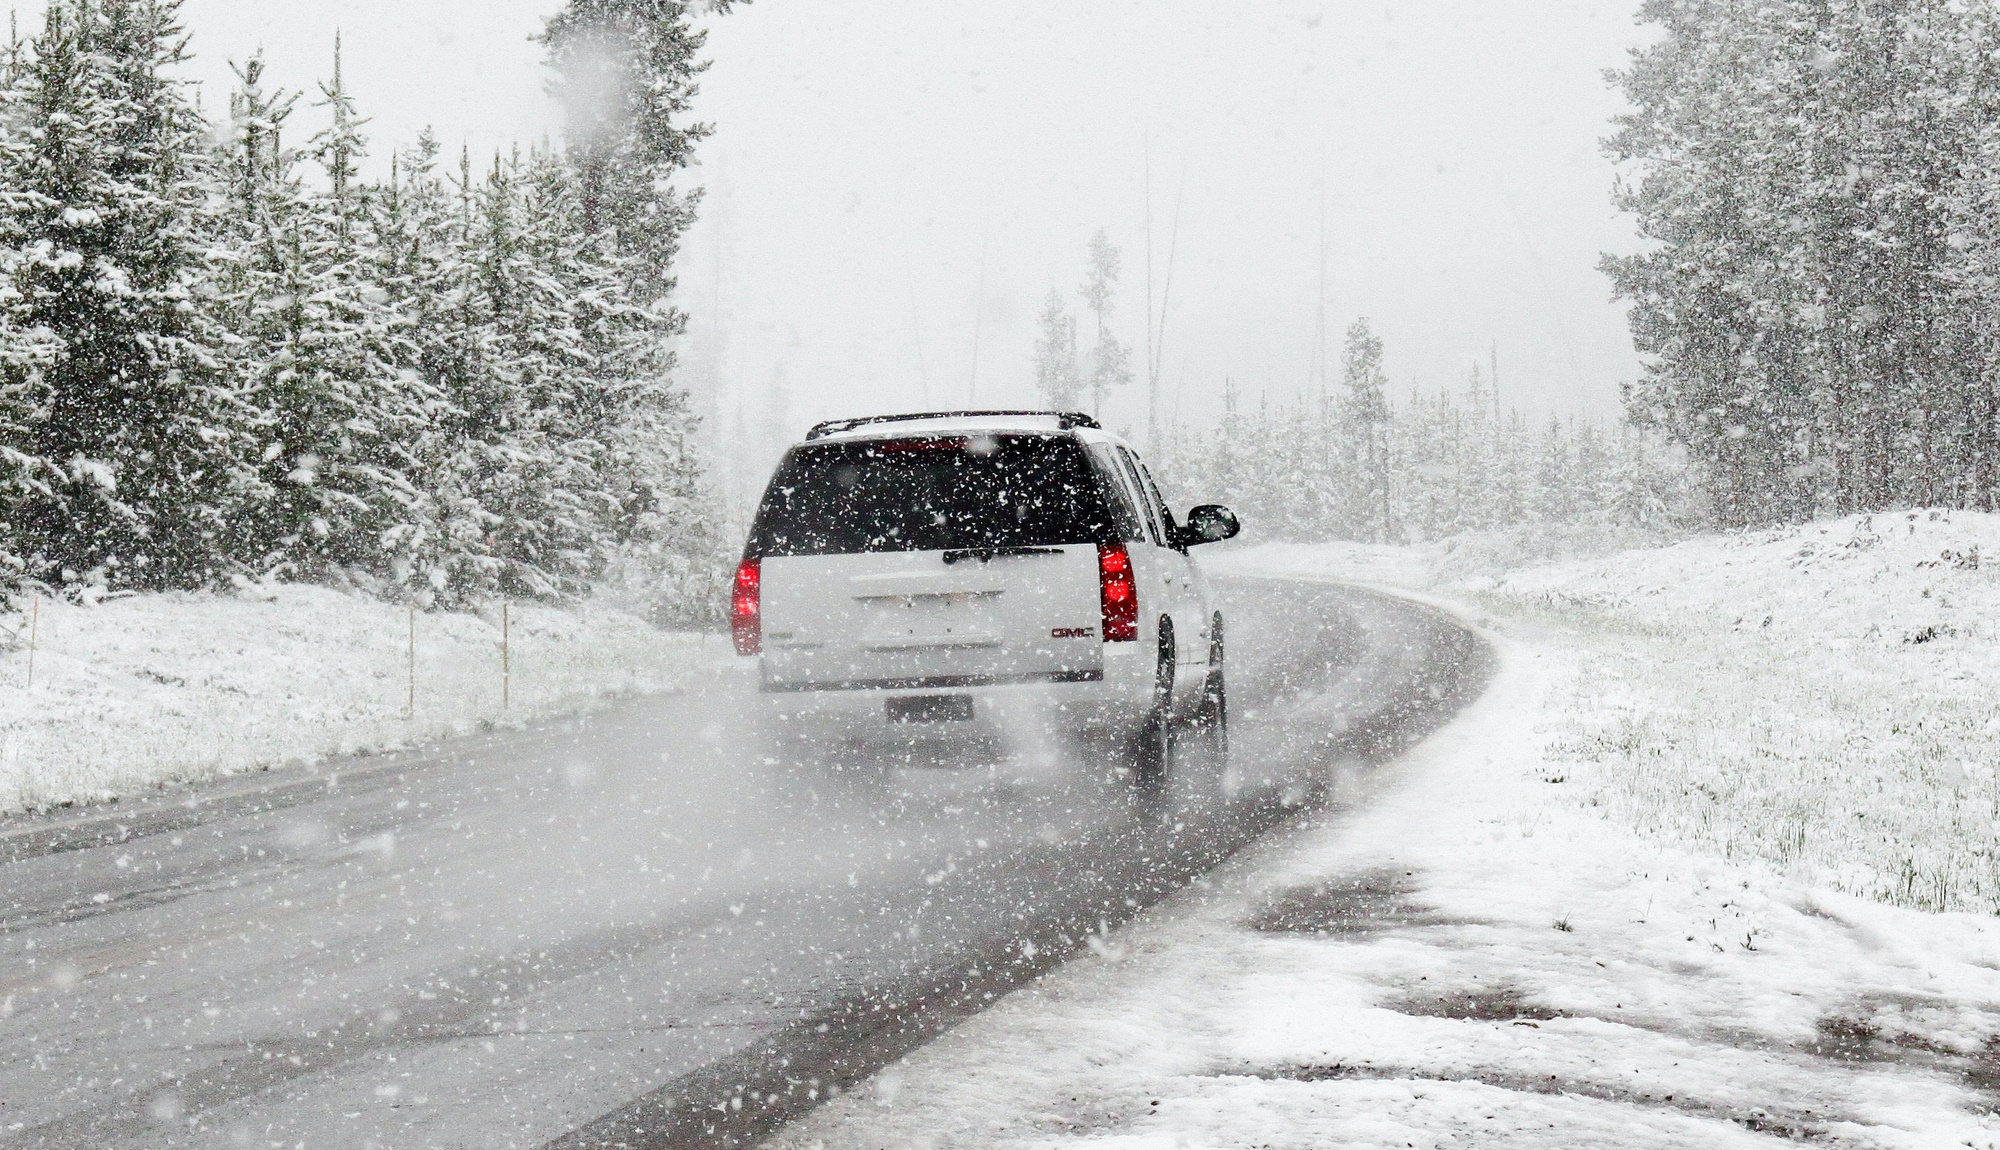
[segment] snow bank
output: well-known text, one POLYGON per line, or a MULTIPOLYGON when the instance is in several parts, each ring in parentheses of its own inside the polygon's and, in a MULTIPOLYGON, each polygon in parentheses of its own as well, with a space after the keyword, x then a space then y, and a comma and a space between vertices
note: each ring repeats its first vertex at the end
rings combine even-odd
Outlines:
POLYGON ((1345 581, 1411 588, 1453 587, 1460 590, 1489 588, 1513 571, 1577 559, 1596 558, 1667 545, 1683 536, 1634 528, 1562 523, 1532 523, 1456 535, 1448 538, 1408 546, 1343 542, 1310 544, 1252 543, 1203 551, 1201 558, 1207 570, 1238 576, 1335 577, 1345 581))
POLYGON ((1985 916, 1928 914, 1869 903, 1634 835, 1579 800, 1566 761, 1548 753, 1549 731, 1567 723, 1593 658, 1546 632, 1500 641, 1503 664, 1494 692, 1392 770, 1354 781, 1343 806, 1246 855, 1067 965, 783 1133, 777 1147, 971 1146, 1226 1147, 1754 1147, 1786 1139, 1850 1147, 2000 1147, 1990 1109, 2000 1066, 2000 924, 1985 916))
POLYGON ((28 688, 28 614, 0 615, 0 811, 109 797, 144 786, 400 746, 500 722, 516 722, 578 709, 612 695, 667 690, 687 682, 702 655, 700 637, 661 632, 622 612, 589 605, 573 610, 521 605, 509 608, 510 705, 503 711, 500 614, 416 614, 415 714, 408 716, 410 619, 404 607, 318 587, 283 584, 238 595, 166 594, 115 599, 88 606, 43 600, 36 625, 33 687, 28 688))
POLYGON ((1510 573, 1485 596, 1487 605, 1528 610, 1580 643, 1589 657, 1558 735, 1559 752, 1575 763, 1577 781, 1628 823, 1668 841, 1696 845, 1730 858, 1760 859, 1798 877, 1863 896, 1921 909, 2000 912, 2000 718, 2000 564, 2000 516, 1930 511, 1845 518, 1796 529, 1693 540, 1676 546, 1510 573))
POLYGON ((1414 549, 1337 545, 1248 549, 1224 557, 1223 569, 1327 577, 1426 589, 1491 616, 1540 629, 1585 657, 1571 694, 1549 732, 1573 789, 1632 829, 1731 858, 1762 861, 1807 881, 1917 909, 2000 912, 2000 710, 2000 515, 1923 511, 1844 518, 1783 530, 1698 537, 1672 545, 1590 554, 1603 539, 1520 540, 1495 534, 1414 549), (1566 549, 1584 557, 1537 564, 1531 557, 1566 549))
POLYGON ((1999 634, 1988 621, 2000 603, 2000 515, 1932 510, 1878 515, 1858 515, 1774 531, 1705 536, 1668 546, 1510 571, 1493 589, 1505 595, 1595 606, 1648 626, 1750 627, 1789 635, 1818 650, 1893 649, 1961 637, 1990 646, 1999 634))

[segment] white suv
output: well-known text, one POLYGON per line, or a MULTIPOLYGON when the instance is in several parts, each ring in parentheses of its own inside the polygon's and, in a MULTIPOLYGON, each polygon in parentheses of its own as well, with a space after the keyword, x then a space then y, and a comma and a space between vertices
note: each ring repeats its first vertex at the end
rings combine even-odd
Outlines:
POLYGON ((763 497, 733 586, 732 621, 736 651, 761 658, 760 683, 776 718, 802 734, 826 727, 862 737, 964 729, 1015 739, 1039 730, 1114 732, 1129 740, 1135 768, 1144 777, 1164 771, 1174 724, 1194 718, 1226 731, 1223 620, 1189 548, 1234 537, 1239 525, 1225 507, 1197 506, 1179 526, 1134 450, 1080 413, 991 411, 888 416, 821 423, 785 455, 763 497))

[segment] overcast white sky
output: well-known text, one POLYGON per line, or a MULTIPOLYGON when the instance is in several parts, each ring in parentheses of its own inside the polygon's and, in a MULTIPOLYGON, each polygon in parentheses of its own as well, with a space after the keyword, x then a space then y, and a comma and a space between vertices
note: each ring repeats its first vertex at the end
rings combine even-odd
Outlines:
MULTIPOLYGON (((757 1, 714 24, 701 111, 718 128, 692 177, 712 190, 681 271, 685 308, 727 333, 727 379, 754 406, 781 371, 795 420, 883 409, 1030 402, 1033 319, 1047 290, 1079 286, 1087 237, 1103 225, 1127 255, 1118 328, 1145 358, 1145 142, 1151 140, 1155 299, 1163 289, 1178 197, 1178 248, 1164 333, 1163 404, 1190 419, 1215 410, 1226 376, 1250 399, 1294 395, 1312 379, 1323 192, 1332 341, 1359 314, 1376 323, 1397 387, 1456 385, 1497 339, 1503 392, 1532 411, 1615 413, 1617 385, 1637 370, 1622 317, 1594 266, 1601 251, 1634 243, 1607 203, 1612 173, 1596 146, 1618 104, 1600 75, 1640 39, 1632 0, 1095 0, 757 1)), ((344 32, 350 83, 370 117, 378 158, 426 125, 480 153, 555 130, 532 33, 560 0, 186 0, 211 115, 223 108, 228 62, 263 47, 280 82, 304 88, 327 73, 335 29, 344 32)), ((1113 423, 1135 421, 1144 404, 1136 387, 1113 407, 1113 423)))

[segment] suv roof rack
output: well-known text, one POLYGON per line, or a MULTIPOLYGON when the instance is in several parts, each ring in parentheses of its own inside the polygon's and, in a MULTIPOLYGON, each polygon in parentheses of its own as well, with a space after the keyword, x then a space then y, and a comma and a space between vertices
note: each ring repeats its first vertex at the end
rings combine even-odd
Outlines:
POLYGON ((1084 428, 1101 430, 1100 424, 1090 415, 1079 412, 1061 412, 1045 410, 957 410, 947 411, 864 417, 824 421, 814 426, 804 438, 809 441, 871 425, 927 420, 973 417, 1046 416, 1055 418, 1061 431, 1084 428))

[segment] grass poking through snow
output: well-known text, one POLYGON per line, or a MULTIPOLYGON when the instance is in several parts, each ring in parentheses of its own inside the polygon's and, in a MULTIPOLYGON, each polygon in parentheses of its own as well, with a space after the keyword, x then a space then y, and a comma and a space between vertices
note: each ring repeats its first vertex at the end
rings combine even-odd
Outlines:
POLYGON ((1916 909, 2000 913, 2000 627, 2000 516, 1926 512, 1849 518, 1783 531, 1697 539, 1669 547, 1513 572, 1478 597, 1496 613, 1564 632, 1586 655, 1559 727, 1551 732, 1564 786, 1647 834, 1739 860, 1756 860, 1848 892, 1916 909))

